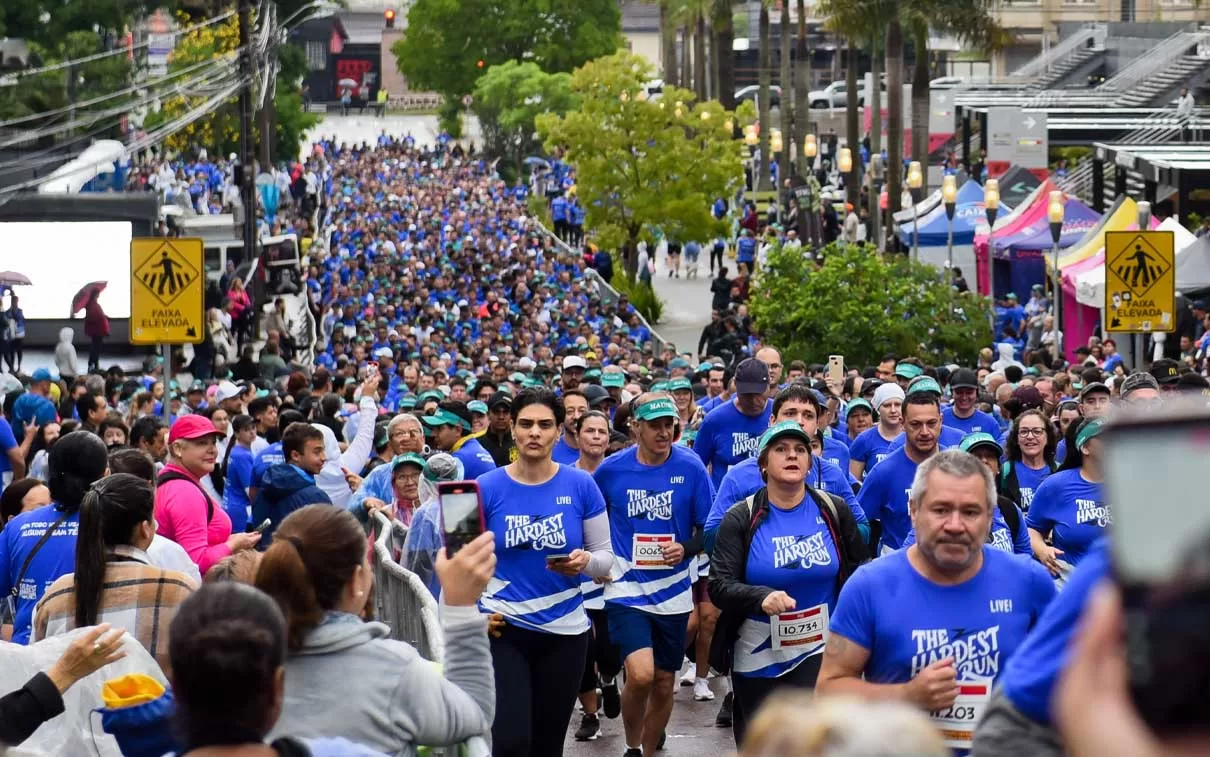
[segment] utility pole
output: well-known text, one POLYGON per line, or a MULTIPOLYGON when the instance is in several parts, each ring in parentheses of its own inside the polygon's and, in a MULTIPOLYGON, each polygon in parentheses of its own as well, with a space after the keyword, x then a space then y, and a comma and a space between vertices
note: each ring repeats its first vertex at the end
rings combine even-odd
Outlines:
MULTIPOLYGON (((238 13, 238 43, 240 48, 239 65, 242 85, 239 97, 240 135, 240 194, 243 207, 243 239, 245 255, 245 261, 252 260, 257 254, 255 173, 252 123, 253 119, 252 93, 253 71, 253 62, 250 38, 252 0, 239 0, 238 13)), ((259 303, 254 301, 254 306, 259 308, 259 303)))

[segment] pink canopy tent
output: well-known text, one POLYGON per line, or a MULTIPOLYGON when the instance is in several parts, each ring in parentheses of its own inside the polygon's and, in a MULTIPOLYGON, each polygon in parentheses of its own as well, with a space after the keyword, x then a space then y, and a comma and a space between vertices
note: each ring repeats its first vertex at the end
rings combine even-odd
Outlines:
MULTIPOLYGON (((995 229, 995 237, 1001 239, 1017 233, 1030 226, 1047 223, 1047 201, 1051 190, 1058 189, 1049 178, 1030 195, 1026 207, 1019 210, 1015 217, 1002 226, 995 229)), ((990 237, 985 223, 976 230, 974 245, 976 261, 977 288, 981 294, 990 295, 990 268, 991 262, 988 245, 990 237)))

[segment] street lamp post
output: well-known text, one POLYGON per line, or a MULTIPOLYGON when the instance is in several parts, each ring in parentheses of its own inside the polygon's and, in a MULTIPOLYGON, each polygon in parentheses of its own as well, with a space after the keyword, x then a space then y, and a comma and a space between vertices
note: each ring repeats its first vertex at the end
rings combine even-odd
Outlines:
POLYGON ((807 208, 799 208, 799 214, 806 213, 809 220, 809 243, 814 250, 818 245, 817 230, 819 223, 819 215, 813 211, 814 198, 811 183, 815 161, 818 153, 818 146, 816 134, 808 133, 804 137, 803 154, 806 160, 807 170, 807 177, 805 177, 807 193, 807 208))
POLYGON ((919 233, 918 220, 918 200, 916 194, 923 184, 923 179, 921 163, 917 161, 912 161, 909 166, 907 178, 908 185, 912 199, 913 219, 913 259, 919 260, 919 252, 918 237, 919 233))
POLYGON ((997 179, 988 179, 985 184, 985 211, 989 227, 988 248, 988 280, 989 292, 993 306, 990 315, 991 322, 994 336, 995 318, 995 264, 994 227, 1000 204, 999 188, 997 179))
POLYGON ((847 181, 850 174, 853 168, 852 153, 850 147, 844 147, 839 150, 837 165, 840 175, 845 176, 847 181))
POLYGON ((1049 193, 1048 217, 1053 244, 1053 257, 1054 279, 1052 286, 1052 295, 1054 299, 1054 307, 1056 359, 1065 359, 1065 354, 1063 348, 1063 333, 1061 295, 1061 275, 1059 267, 1059 247, 1064 217, 1064 198, 1062 190, 1054 190, 1049 193))
POLYGON ((755 148, 759 141, 759 137, 757 131, 757 127, 753 124, 749 124, 743 128, 743 136, 744 142, 748 149, 748 161, 751 171, 752 176, 751 189, 755 192, 757 185, 758 168, 755 158, 755 148))
MULTIPOLYGON (((1146 358, 1146 335, 1135 332, 1133 348, 1135 356, 1135 370, 1142 370, 1149 362, 1146 358)), ((1152 216, 1151 202, 1145 200, 1137 202, 1138 216, 1138 230, 1147 231, 1150 227, 1152 216)))
POLYGON ((947 274, 950 278, 952 287, 953 275, 953 221, 956 209, 956 198, 957 192, 956 177, 951 174, 944 177, 942 188, 942 197, 947 218, 947 274))
MULTIPOLYGON (((779 164, 778 169, 778 178, 774 185, 775 197, 775 201, 777 209, 777 217, 779 224, 782 219, 782 196, 783 174, 784 167, 779 164)), ((784 146, 782 133, 780 129, 771 129, 770 134, 770 162, 773 155, 780 155, 784 146)))

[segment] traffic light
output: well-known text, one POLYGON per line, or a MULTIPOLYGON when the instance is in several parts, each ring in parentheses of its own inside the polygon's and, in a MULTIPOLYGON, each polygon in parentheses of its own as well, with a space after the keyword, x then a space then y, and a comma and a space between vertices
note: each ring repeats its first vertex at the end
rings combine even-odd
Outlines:
POLYGON ((384 19, 386 28, 394 28, 396 16, 395 10, 391 9, 384 10, 384 19))

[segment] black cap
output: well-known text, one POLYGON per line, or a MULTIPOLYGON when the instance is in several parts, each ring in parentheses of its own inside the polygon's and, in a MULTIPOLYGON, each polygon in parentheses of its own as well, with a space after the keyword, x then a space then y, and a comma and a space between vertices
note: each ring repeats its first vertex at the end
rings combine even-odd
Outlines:
POLYGON ((968 368, 959 368, 953 372, 950 376, 949 384, 951 389, 967 388, 978 389, 977 373, 973 370, 968 368))
POLYGON ((1102 392, 1108 395, 1111 395, 1111 391, 1104 383, 1098 382, 1090 382, 1083 387, 1079 394, 1079 398, 1081 401, 1089 395, 1096 392, 1102 392))
POLYGON ((497 391, 490 396, 487 403, 489 411, 501 405, 511 408, 512 397, 507 392, 497 391))
POLYGON ((590 407, 596 407, 601 403, 605 401, 610 401, 613 399, 608 390, 601 386, 594 384, 588 384, 579 388, 589 403, 590 407))
POLYGON ((762 394, 768 391, 770 382, 769 367, 763 362, 754 358, 748 358, 739 363, 734 377, 737 394, 762 394))
POLYGON ((1180 375, 1179 364, 1174 360, 1165 358, 1153 362, 1149 368, 1149 372, 1157 381, 1160 385, 1171 384, 1179 381, 1180 375))

